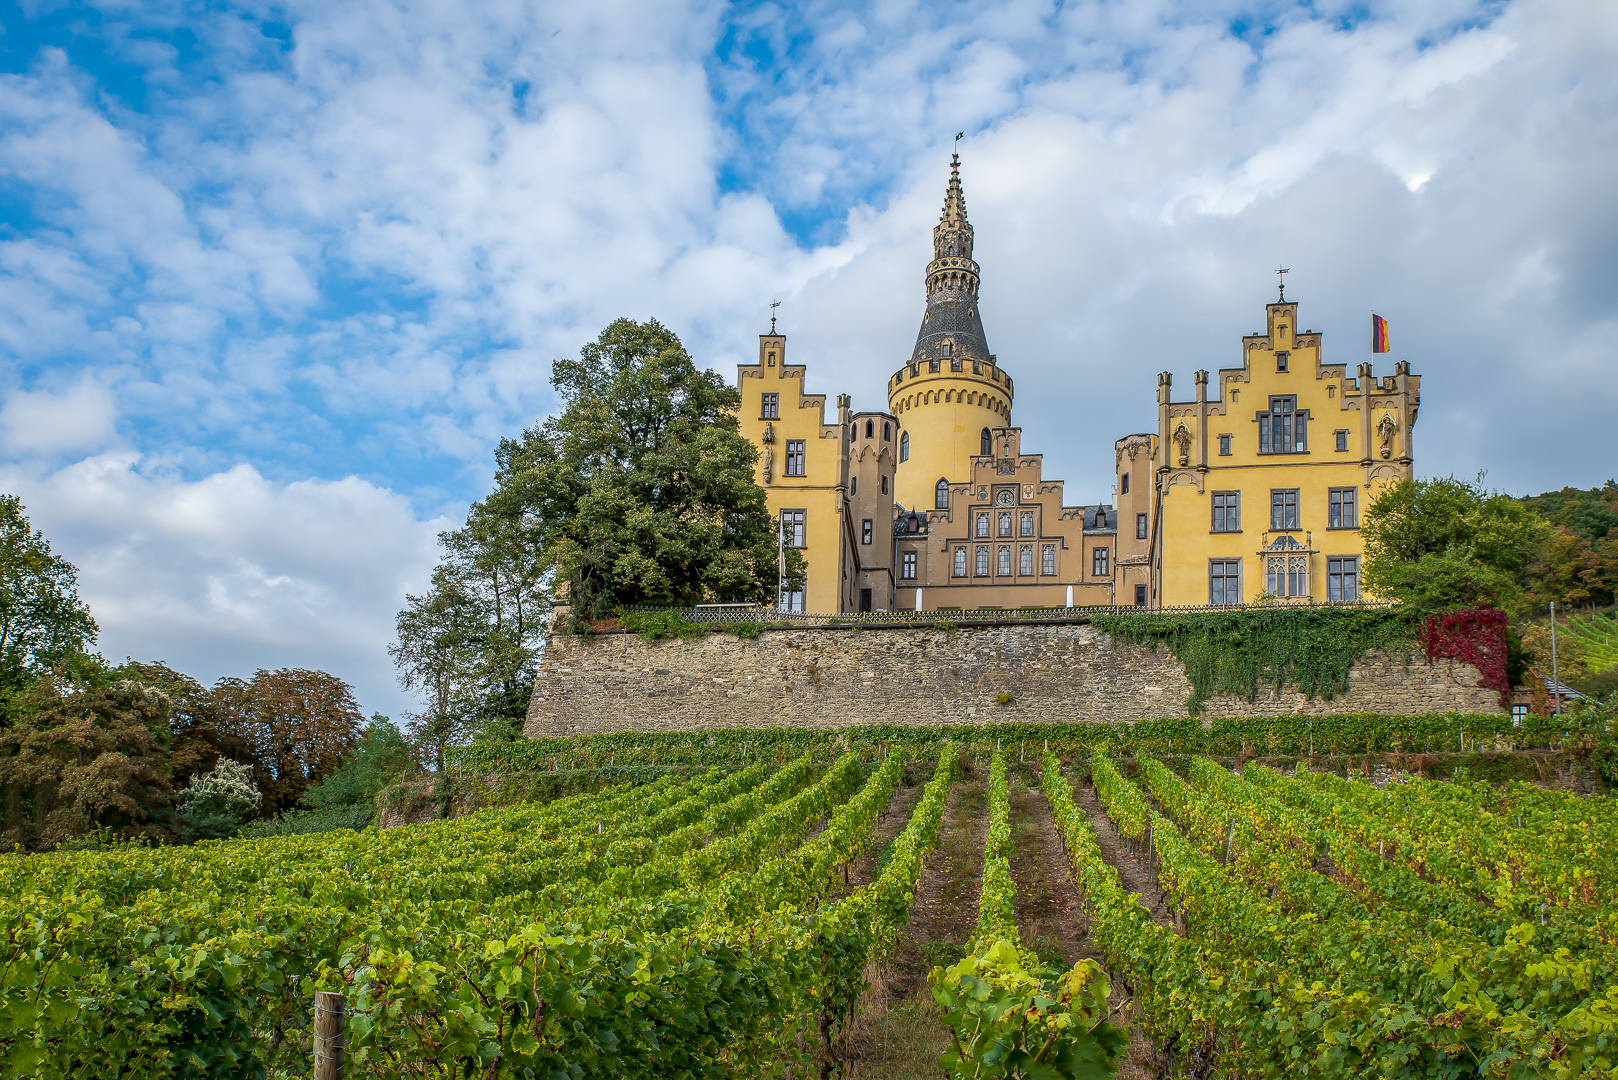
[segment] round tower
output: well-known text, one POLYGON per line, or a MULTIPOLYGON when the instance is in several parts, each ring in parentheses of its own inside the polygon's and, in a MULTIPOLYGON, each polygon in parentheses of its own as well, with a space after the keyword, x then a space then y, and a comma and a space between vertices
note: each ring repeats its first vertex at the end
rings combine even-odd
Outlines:
POLYGON ((934 256, 926 270, 926 308, 911 360, 890 378, 887 389, 890 413, 897 418, 900 429, 900 458, 895 477, 895 501, 907 509, 930 509, 936 506, 939 480, 958 483, 971 479, 971 457, 992 454, 988 432, 1011 425, 1012 383, 988 350, 978 308, 979 268, 972 258, 973 231, 967 217, 959 171, 959 156, 955 154, 941 219, 934 231, 934 256))

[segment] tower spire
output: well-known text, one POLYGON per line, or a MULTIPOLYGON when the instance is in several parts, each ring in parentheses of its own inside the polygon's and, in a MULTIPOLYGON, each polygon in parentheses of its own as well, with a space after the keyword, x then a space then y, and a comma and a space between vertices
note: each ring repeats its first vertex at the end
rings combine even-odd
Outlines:
POLYGON ((934 255, 925 272, 927 306, 912 358, 912 363, 946 358, 987 362, 990 358, 978 310, 979 266, 972 258, 974 238, 965 203, 958 152, 953 154, 940 220, 934 230, 934 255))

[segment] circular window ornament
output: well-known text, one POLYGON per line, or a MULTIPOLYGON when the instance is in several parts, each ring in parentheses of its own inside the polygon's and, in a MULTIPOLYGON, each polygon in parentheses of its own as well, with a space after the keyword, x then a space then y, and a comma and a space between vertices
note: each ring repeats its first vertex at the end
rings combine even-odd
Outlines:
POLYGON ((1006 506, 1011 505, 1014 499, 1014 495, 1012 491, 1008 490, 1002 490, 997 493, 996 501, 998 505, 1006 506))

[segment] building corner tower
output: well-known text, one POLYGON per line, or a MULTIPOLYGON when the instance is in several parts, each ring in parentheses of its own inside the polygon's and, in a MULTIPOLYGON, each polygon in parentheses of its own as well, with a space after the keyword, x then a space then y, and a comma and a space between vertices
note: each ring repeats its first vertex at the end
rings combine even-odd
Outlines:
POLYGON ((899 459, 895 479, 895 502, 909 510, 924 510, 947 505, 947 494, 939 495, 940 485, 969 481, 973 456, 993 456, 993 430, 1009 427, 1013 395, 1011 378, 999 369, 987 346, 979 310, 979 266, 973 259, 973 231, 967 217, 959 170, 960 158, 955 154, 940 221, 934 230, 934 255, 926 270, 926 308, 911 359, 887 383, 889 412, 897 418, 900 429, 899 459))

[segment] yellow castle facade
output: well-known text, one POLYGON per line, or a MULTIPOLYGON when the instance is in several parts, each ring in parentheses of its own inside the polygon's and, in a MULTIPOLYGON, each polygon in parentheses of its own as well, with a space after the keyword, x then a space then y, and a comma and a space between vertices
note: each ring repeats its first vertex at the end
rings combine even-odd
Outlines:
POLYGON ((1412 432, 1421 383, 1403 361, 1381 380, 1363 363, 1350 378, 1344 365, 1325 362, 1320 332, 1298 329, 1298 305, 1283 296, 1266 306, 1265 331, 1242 338, 1241 366, 1221 369, 1211 393, 1207 370, 1194 373, 1195 399, 1173 401, 1169 372, 1157 376, 1157 431, 1127 435, 1115 441, 1113 504, 1064 505, 1062 480, 1044 478, 1041 455, 1024 449, 1022 430, 1013 425, 1014 381, 988 347, 979 305, 980 275, 956 156, 925 277, 925 309, 912 356, 887 380, 887 411, 854 413, 849 395, 839 395, 829 417, 826 396, 806 390, 806 366, 788 364, 785 334, 761 334, 757 362, 738 366, 742 431, 760 450, 757 476, 786 543, 801 549, 808 572, 779 602, 783 610, 816 613, 1117 605, 1159 608, 1252 603, 1349 603, 1361 601, 1359 517, 1379 486, 1413 475, 1412 432))

